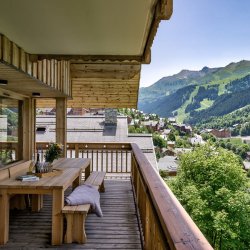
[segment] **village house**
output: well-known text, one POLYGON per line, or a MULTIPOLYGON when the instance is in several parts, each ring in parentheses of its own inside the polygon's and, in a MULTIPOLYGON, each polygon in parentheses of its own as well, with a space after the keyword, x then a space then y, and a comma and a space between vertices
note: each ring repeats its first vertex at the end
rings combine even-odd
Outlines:
POLYGON ((142 125, 146 127, 146 128, 150 130, 157 131, 159 130, 159 125, 158 121, 148 120, 150 121, 142 121, 141 124, 142 125))
POLYGON ((172 124, 175 123, 176 123, 176 118, 174 117, 169 117, 168 120, 168 122, 172 124))
POLYGON ((184 124, 180 124, 174 123, 172 124, 173 126, 177 131, 185 133, 190 134, 192 133, 192 129, 191 126, 186 125, 184 124))
POLYGON ((167 147, 170 149, 174 149, 175 147, 175 141, 167 141, 167 147))
POLYGON ((216 129, 213 129, 209 132, 212 134, 216 137, 221 138, 230 138, 231 136, 231 131, 228 129, 218 129, 220 130, 216 129))
POLYGON ((205 144, 205 141, 201 138, 203 137, 197 134, 195 134, 194 137, 192 137, 188 139, 191 144, 194 145, 201 145, 205 144))

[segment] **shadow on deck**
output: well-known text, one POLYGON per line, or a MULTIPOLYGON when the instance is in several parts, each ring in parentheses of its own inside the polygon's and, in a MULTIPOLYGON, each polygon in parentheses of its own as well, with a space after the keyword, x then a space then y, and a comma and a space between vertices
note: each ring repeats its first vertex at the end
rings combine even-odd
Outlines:
POLYGON ((88 214, 86 224, 87 243, 83 245, 79 244, 64 244, 61 246, 50 246, 51 234, 51 196, 44 196, 44 208, 38 213, 32 213, 28 210, 20 211, 12 211, 10 215, 10 238, 8 243, 4 246, 0 248, 5 249, 36 249, 41 248, 54 249, 58 249, 62 248, 67 249, 142 249, 141 245, 141 241, 132 188, 130 180, 105 180, 105 186, 106 192, 101 194, 101 205, 104 217, 100 218, 93 214, 88 214))

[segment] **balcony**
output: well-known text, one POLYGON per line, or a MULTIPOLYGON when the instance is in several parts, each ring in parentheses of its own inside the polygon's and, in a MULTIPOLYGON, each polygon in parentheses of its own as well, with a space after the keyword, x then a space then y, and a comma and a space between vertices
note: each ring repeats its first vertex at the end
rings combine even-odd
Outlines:
MULTIPOLYGON (((136 144, 114 143, 93 143, 89 144, 81 143, 71 143, 67 145, 67 157, 92 158, 92 163, 91 170, 107 171, 107 177, 105 181, 106 192, 101 195, 101 206, 105 217, 99 218, 92 214, 88 214, 86 225, 87 243, 83 245, 75 244, 63 244, 60 248, 81 249, 95 249, 99 248, 108 249, 119 249, 123 248, 134 249, 212 249, 210 245, 192 220, 163 181, 157 172, 150 164, 142 152, 136 144)), ((44 207, 40 213, 31 213, 27 210, 21 211, 11 213, 10 222, 10 240, 2 249, 25 248, 50 248, 51 219, 51 201, 49 197, 45 196, 44 207)), ((42 154, 46 149, 46 143, 37 143, 37 148, 42 149, 42 154)))
MULTIPOLYGON (((19 110, 16 134, 18 143, 3 140, 2 148, 13 156, 13 161, 22 160, 26 162, 30 161, 35 151, 35 133, 36 107, 56 107, 55 137, 57 142, 64 145, 64 157, 92 158, 92 170, 102 170, 107 172, 107 179, 105 180, 106 192, 101 195, 101 204, 104 214, 104 218, 98 218, 90 213, 87 218, 87 241, 86 245, 64 244, 59 248, 74 249, 94 249, 98 248, 115 249, 211 249, 210 245, 136 144, 125 143, 67 143, 67 128, 66 115, 67 107, 81 108, 88 107, 102 108, 137 107, 141 64, 151 63, 151 47, 160 22, 171 17, 173 6, 173 0, 125 1, 93 1, 19 1, 15 0, 13 5, 8 1, 2 1, 0 12, 3 25, 0 30, 0 77, 6 84, 1 86, 0 93, 2 100, 8 99, 8 106, 13 110, 12 99, 16 102, 19 110)), ((10 239, 3 249, 24 249, 51 248, 51 198, 45 195, 44 206, 40 213, 32 213, 28 210, 12 211, 10 218, 10 239)), ((8 166, 4 166, 0 181, 9 177, 8 166)), ((46 150, 46 143, 36 145, 38 149, 46 150)), ((1 221, 8 221, 8 217, 0 213, 1 221)), ((10 123, 4 117, 4 131, 10 123)))

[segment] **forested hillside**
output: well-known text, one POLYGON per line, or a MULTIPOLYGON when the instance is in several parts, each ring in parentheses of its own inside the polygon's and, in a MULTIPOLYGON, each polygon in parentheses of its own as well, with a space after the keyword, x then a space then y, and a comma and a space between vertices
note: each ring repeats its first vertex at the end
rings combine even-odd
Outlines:
POLYGON ((247 122, 250 122, 250 105, 249 105, 245 107, 237 110, 226 115, 225 115, 218 117, 210 117, 206 119, 203 119, 196 123, 196 126, 199 128, 218 128, 216 129, 231 127, 235 126, 238 124, 243 124, 247 122))
POLYGON ((210 117, 215 117, 224 115, 230 113, 247 105, 250 104, 250 88, 244 90, 235 92, 233 93, 227 93, 220 96, 218 96, 211 107, 208 108, 200 111, 194 110, 192 110, 189 114, 189 118, 186 119, 186 122, 193 124, 195 124, 201 120, 206 119, 210 117))
POLYGON ((190 94, 194 91, 195 87, 195 85, 192 85, 185 87, 178 90, 174 93, 170 95, 164 97, 154 102, 151 102, 149 106, 146 102, 145 106, 141 104, 140 110, 142 110, 147 113, 155 113, 161 115, 159 116, 167 117, 172 116, 174 111, 180 107, 185 101, 189 99, 190 94))

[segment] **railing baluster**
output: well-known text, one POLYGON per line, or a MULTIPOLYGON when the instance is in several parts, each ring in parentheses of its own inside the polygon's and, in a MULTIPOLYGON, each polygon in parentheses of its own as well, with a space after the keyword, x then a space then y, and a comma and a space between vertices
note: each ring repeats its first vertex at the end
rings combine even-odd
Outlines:
POLYGON ((120 153, 121 161, 121 172, 123 172, 123 150, 121 150, 121 155, 120 153))
POLYGON ((111 150, 111 172, 113 172, 113 150, 111 150))
POLYGON ((126 173, 128 173, 128 151, 126 149, 126 173))
POLYGON ((104 163, 103 158, 104 154, 104 150, 101 150, 101 171, 103 171, 103 165, 104 163))
POLYGON ((91 150, 91 160, 92 158, 91 165, 91 169, 93 172, 94 168, 94 164, 93 166, 94 162, 93 164, 94 159, 93 155, 94 156, 93 150, 91 150))
POLYGON ((96 153, 97 151, 96 156, 96 171, 100 170, 98 168, 99 164, 98 166, 99 158, 98 160, 99 157, 98 152, 98 148, 97 150, 96 153))
POLYGON ((119 153, 118 155, 118 149, 116 152, 116 172, 118 172, 118 157, 119 153))
POLYGON ((75 144, 75 158, 79 158, 79 144, 75 144))
POLYGON ((109 151, 107 149, 106 152, 106 170, 105 170, 108 174, 109 172, 109 167, 108 162, 109 156, 108 155, 109 151))

